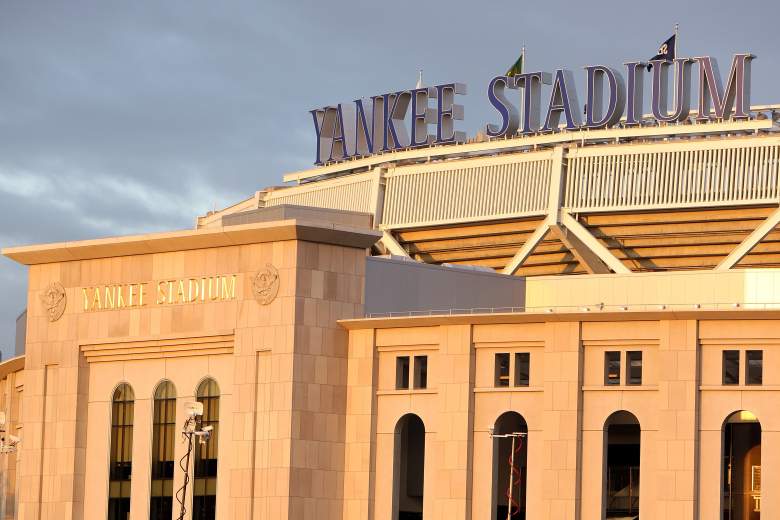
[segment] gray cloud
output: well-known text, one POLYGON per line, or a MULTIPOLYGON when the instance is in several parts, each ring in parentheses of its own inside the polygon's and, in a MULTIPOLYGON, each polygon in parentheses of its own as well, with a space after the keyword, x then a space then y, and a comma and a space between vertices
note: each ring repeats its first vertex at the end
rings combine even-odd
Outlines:
MULTIPOLYGON (((421 66, 427 82, 463 81, 469 85, 464 129, 473 134, 492 117, 483 92, 490 77, 512 64, 524 42, 528 48, 528 67, 547 70, 562 66, 580 71, 585 64, 604 63, 616 66, 629 59, 649 57, 678 21, 681 25, 681 48, 684 55, 710 54, 726 61, 733 52, 749 50, 760 56, 754 67, 754 103, 769 103, 777 80, 775 20, 780 8, 771 2, 749 10, 738 3, 725 1, 653 2, 650 8, 623 1, 559 2, 425 2, 293 1, 289 2, 123 1, 46 1, 4 0, 0 5, 0 213, 0 245, 4 246, 190 227, 195 216, 246 197, 263 186, 280 183, 283 173, 310 166, 314 145, 308 109, 412 86, 421 66)), ((24 306, 25 270, 5 259, 0 260, 0 279, 5 297, 0 302, 0 347, 13 344, 13 321, 24 306)))

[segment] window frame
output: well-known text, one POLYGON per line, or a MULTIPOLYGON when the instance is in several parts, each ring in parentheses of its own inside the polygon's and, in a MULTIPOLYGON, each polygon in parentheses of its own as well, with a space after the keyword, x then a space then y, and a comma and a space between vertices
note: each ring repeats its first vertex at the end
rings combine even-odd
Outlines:
POLYGON ((511 385, 510 373, 511 375, 511 354, 507 352, 494 353, 494 388, 509 388, 511 385), (502 361, 506 360, 505 367, 505 376, 504 373, 504 367, 502 361))
POLYGON ((604 351, 604 386, 621 386, 621 367, 622 355, 621 351, 604 351), (616 363, 616 370, 613 372, 616 374, 616 378, 610 378, 611 371, 610 368, 612 363, 616 363))
POLYGON ((399 355, 395 357, 395 390, 410 390, 410 383, 411 359, 409 355, 399 355))
POLYGON ((218 383, 213 378, 207 378, 200 383, 196 392, 196 401, 203 403, 203 415, 199 418, 198 423, 201 428, 213 426, 209 440, 204 444, 199 444, 196 440, 193 449, 192 489, 191 516, 192 520, 214 520, 218 517, 216 509, 217 505, 216 500, 219 481, 219 434, 221 395, 218 383), (211 517, 202 511, 208 505, 202 505, 200 510, 197 506, 197 499, 202 497, 202 502, 206 504, 207 497, 214 497, 214 516, 211 517), (213 455, 204 460, 214 461, 212 474, 212 463, 199 464, 203 459, 204 450, 209 455, 213 455), (213 483, 213 493, 208 492, 213 483), (205 490, 202 494, 198 491, 201 487, 205 490), (202 474, 205 468, 206 474, 202 474))
POLYGON ((745 385, 755 386, 759 386, 763 384, 763 350, 750 349, 745 351, 745 371, 744 375, 745 385), (751 367, 750 358, 751 354, 758 354, 758 380, 754 382, 751 378, 751 367))
POLYGON ((722 380, 721 382, 723 386, 735 386, 740 384, 740 350, 724 349, 721 356, 722 366, 722 380), (734 380, 732 381, 727 381, 727 362, 731 363, 735 361, 734 380), (727 360, 727 357, 733 358, 727 360))
POLYGON ((166 502, 170 502, 170 510, 172 514, 175 492, 173 485, 175 466, 176 412, 177 394, 175 386, 170 380, 163 380, 157 386, 153 395, 152 437, 151 443, 152 449, 150 473, 149 504, 149 516, 150 520, 170 518, 166 502), (170 477, 162 469, 161 464, 171 464, 170 477), (156 487, 162 488, 159 493, 154 492, 156 487), (170 494, 165 490, 170 486, 170 494), (161 452, 165 458, 158 457, 161 452), (162 474, 157 473, 162 470, 162 474))
POLYGON ((413 364, 412 371, 413 369, 412 385, 413 389, 418 390, 428 389, 428 355, 415 355, 413 358, 413 364))
POLYGON ((643 351, 640 350, 626 351, 626 385, 633 386, 641 386, 643 383, 643 351), (632 362, 639 360, 638 368, 639 372, 638 381, 635 380, 632 371, 632 362))
POLYGON ((107 516, 108 520, 123 520, 125 506, 129 515, 132 497, 132 459, 134 424, 134 405, 135 397, 133 387, 124 381, 116 387, 112 395, 111 404, 110 432, 107 516), (119 492, 115 497, 115 490, 119 492), (123 494, 126 489, 127 495, 123 494))
POLYGON ((530 386, 530 352, 514 352, 514 387, 526 387, 530 386), (525 378, 521 380, 521 369, 525 366, 525 378))

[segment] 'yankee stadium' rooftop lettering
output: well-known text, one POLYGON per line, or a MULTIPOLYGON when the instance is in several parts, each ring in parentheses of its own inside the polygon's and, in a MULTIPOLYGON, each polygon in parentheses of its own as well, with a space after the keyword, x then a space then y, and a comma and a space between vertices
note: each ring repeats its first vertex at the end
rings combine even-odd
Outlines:
MULTIPOLYGON (((695 62, 698 72, 698 102, 696 121, 715 119, 747 119, 750 106, 750 65, 755 56, 749 53, 734 55, 724 88, 715 59, 708 56, 626 63, 626 81, 618 70, 604 65, 586 66, 586 108, 583 121, 572 73, 564 68, 551 73, 539 71, 510 76, 502 75, 492 78, 487 89, 488 101, 498 113, 500 123, 486 125, 486 136, 496 138, 561 130, 596 129, 617 125, 636 126, 642 122, 644 71, 650 65, 651 96, 650 105, 653 119, 659 122, 678 122, 689 118, 691 110, 691 69, 695 62), (507 98, 507 90, 522 89, 521 106, 517 107, 507 98), (546 113, 542 121, 542 84, 551 86, 546 113)), ((460 82, 400 91, 356 100, 351 104, 339 104, 311 111, 317 139, 316 165, 400 149, 463 142, 466 134, 455 129, 454 122, 463 119, 464 107, 455 103, 455 94, 466 94, 466 86, 460 82), (433 134, 429 134, 429 125, 435 125, 433 134)))
POLYGON ((454 103, 454 95, 466 93, 466 85, 459 83, 450 83, 373 96, 368 100, 358 99, 351 105, 338 104, 311 111, 317 137, 316 164, 346 159, 355 156, 360 156, 403 148, 425 146, 433 143, 438 144, 461 142, 465 141, 465 134, 454 129, 454 120, 463 120, 463 106, 454 103), (404 122, 411 104, 411 132, 408 133, 404 122), (435 135, 428 135, 428 127, 431 123, 436 125, 435 135), (429 99, 436 99, 435 109, 429 106, 429 99))

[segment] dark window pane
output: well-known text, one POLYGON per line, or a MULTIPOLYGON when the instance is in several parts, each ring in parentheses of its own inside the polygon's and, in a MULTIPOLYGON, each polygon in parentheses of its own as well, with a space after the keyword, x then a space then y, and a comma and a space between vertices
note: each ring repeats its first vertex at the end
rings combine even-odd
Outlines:
POLYGON ((154 520, 159 519, 169 520, 172 514, 173 494, 174 452, 175 409, 176 393, 172 383, 165 381, 159 385, 155 393, 153 418, 154 417, 153 429, 151 479, 150 518, 154 520))
POLYGON ((739 351, 733 350, 725 350, 723 353, 723 358, 722 377, 724 385, 739 385, 739 351))
POLYGON ((509 387, 509 373, 510 355, 507 353, 500 353, 495 355, 495 379, 494 383, 496 387, 509 387))
POLYGON ((219 390, 214 380, 206 380, 199 386, 197 400, 203 404, 204 413, 201 419, 200 427, 205 428, 209 426, 213 428, 210 438, 205 444, 196 443, 194 450, 195 456, 194 465, 193 500, 193 520, 215 520, 216 490, 218 463, 219 419, 219 390))
POLYGON ((419 389, 423 389, 427 388, 427 356, 414 356, 414 388, 419 389))
POLYGON ((627 354, 627 385, 642 385, 642 351, 629 351, 627 354))
POLYGON ((396 358, 396 389, 409 389, 409 356, 400 356, 396 358))
POLYGON ((150 520, 171 520, 173 511, 173 498, 170 496, 152 496, 150 506, 150 520))
POLYGON ((515 386, 529 386, 530 378, 530 353, 515 353, 515 386))
POLYGON ((620 385, 620 352, 605 352, 605 385, 620 385))
POLYGON ((134 393, 128 384, 121 384, 114 393, 112 407, 109 482, 108 520, 125 520, 129 519, 130 497, 130 480, 132 472, 132 450, 134 406, 134 393))
POLYGON ((129 520, 130 504, 130 498, 109 498, 108 509, 108 520, 129 520))
POLYGON ((216 499, 216 495, 193 496, 193 512, 192 516, 193 520, 211 520, 215 519, 216 499))
POLYGON ((746 352, 746 384, 751 385, 762 385, 763 360, 763 351, 757 350, 750 350, 746 352))

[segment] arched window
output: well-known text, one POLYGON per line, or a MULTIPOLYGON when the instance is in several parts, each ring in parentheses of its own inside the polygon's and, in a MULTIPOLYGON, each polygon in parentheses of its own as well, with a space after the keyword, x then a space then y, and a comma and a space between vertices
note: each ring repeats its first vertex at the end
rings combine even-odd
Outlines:
POLYGON ((407 414, 400 419, 395 428, 395 454, 393 474, 394 492, 393 501, 393 520, 419 520, 423 519, 425 452, 425 427, 423 422, 417 415, 407 414))
POLYGON ((758 418, 750 411, 742 410, 732 414, 724 421, 722 438, 723 444, 722 489, 722 520, 758 520, 761 516, 761 447, 762 429, 758 418))
POLYGON ((528 429, 526 421, 520 414, 510 411, 503 414, 497 419, 493 431, 493 520, 526 520, 526 495, 527 481, 528 429))
POLYGON ((219 429, 219 387, 213 379, 206 379, 199 386, 197 390, 197 400, 203 404, 202 428, 213 427, 209 441, 204 444, 197 443, 195 447, 193 503, 193 520, 215 520, 216 499, 219 429))
POLYGON ((612 414, 607 420, 604 427, 606 437, 605 448, 605 470, 604 481, 606 502, 604 507, 606 519, 619 518, 633 518, 639 514, 639 490, 640 468, 641 434, 640 423, 634 415, 626 411, 619 411, 612 414))
POLYGON ((154 397, 152 451, 151 484, 150 513, 150 520, 168 520, 172 519, 173 499, 174 443, 176 422, 175 418, 176 398, 176 391, 174 385, 169 381, 163 381, 157 387, 154 397))
POLYGON ((113 395, 112 404, 111 439, 109 481, 108 520, 128 520, 130 511, 130 490, 132 470, 132 457, 134 402, 134 392, 129 385, 123 383, 117 387, 113 395))

